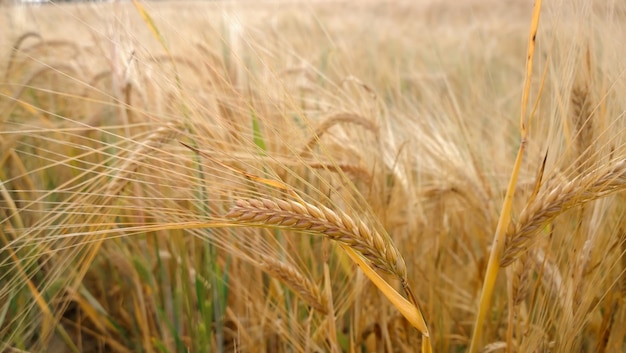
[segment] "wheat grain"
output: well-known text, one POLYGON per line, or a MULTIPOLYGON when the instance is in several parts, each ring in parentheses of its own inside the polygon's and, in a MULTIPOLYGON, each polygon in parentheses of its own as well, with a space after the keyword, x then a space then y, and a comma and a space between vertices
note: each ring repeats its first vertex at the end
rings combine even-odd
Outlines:
POLYGON ((500 262, 502 267, 508 266, 530 247, 536 234, 542 227, 560 214, 572 208, 608 195, 626 188, 626 158, 613 165, 597 169, 586 175, 582 175, 569 182, 554 185, 545 189, 522 211, 518 223, 508 231, 506 244, 500 262))
POLYGON ((342 212, 335 212, 322 205, 315 205, 305 202, 300 203, 291 201, 263 199, 248 199, 246 200, 237 200, 234 206, 226 216, 243 224, 262 224, 278 226, 296 230, 316 232, 327 236, 331 239, 342 243, 359 252, 375 266, 380 269, 398 276, 405 283, 407 278, 405 261, 393 244, 377 232, 370 229, 362 221, 356 222, 349 216, 342 212))

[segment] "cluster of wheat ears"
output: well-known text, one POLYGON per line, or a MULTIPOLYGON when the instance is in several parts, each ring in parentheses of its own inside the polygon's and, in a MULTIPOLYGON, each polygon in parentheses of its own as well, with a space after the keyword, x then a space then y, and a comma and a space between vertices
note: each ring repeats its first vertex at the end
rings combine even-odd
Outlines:
POLYGON ((463 2, 348 2, 276 4, 215 4, 121 3, 90 5, 3 6, 0 94, 0 352, 502 352, 616 352, 626 349, 626 134, 624 10, 619 3, 585 0, 554 4, 484 1, 463 2))

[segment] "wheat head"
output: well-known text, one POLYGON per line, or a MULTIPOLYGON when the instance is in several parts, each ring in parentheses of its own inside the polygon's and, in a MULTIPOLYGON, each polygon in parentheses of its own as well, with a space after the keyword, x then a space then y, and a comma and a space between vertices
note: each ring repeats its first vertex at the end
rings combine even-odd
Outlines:
POLYGON ((579 176, 567 183, 557 183, 541 192, 523 210, 516 225, 510 228, 507 235, 507 239, 500 263, 502 267, 509 266, 524 252, 530 247, 536 234, 542 227, 560 214, 572 208, 603 197, 626 188, 626 160, 622 160, 617 163, 597 169, 588 174, 579 176))
POLYGON ((304 301, 313 308, 324 314, 328 314, 328 305, 326 299, 322 294, 319 288, 299 271, 296 267, 278 260, 270 256, 260 255, 260 258, 256 264, 265 272, 281 281, 290 288, 304 301))
POLYGON ((234 207, 225 216, 243 224, 263 224, 283 227, 295 230, 317 232, 346 245, 360 253, 376 267, 382 270, 395 275, 405 283, 407 276, 405 261, 395 246, 380 234, 370 228, 361 221, 357 222, 343 212, 336 212, 322 205, 314 205, 310 203, 280 200, 260 199, 236 200, 234 207))

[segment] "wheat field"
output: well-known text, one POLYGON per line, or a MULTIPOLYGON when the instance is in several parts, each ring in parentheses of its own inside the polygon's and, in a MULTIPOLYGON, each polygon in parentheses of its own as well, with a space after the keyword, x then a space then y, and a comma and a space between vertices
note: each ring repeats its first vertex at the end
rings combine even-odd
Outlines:
POLYGON ((0 4, 0 352, 615 352, 626 351, 626 60, 626 7, 619 1, 547 1, 534 7, 531 0, 411 1, 210 2, 190 1, 20 5, 0 4))

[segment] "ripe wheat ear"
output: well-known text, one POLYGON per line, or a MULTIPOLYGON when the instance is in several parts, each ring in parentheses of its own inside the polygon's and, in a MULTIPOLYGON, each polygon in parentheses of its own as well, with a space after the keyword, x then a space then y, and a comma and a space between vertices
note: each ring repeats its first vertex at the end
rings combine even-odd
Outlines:
POLYGON ((322 205, 314 205, 306 202, 300 203, 292 201, 263 199, 249 199, 245 200, 237 200, 234 206, 226 216, 241 223, 252 224, 263 224, 277 226, 295 230, 318 232, 327 236, 331 239, 344 244, 360 253, 376 267, 382 270, 394 274, 405 283, 407 276, 405 262, 396 247, 377 232, 371 229, 362 222, 356 222, 349 216, 342 212, 335 212, 322 205))
POLYGON ((619 191, 626 189, 626 158, 615 164, 599 168, 586 175, 582 175, 566 183, 558 183, 540 192, 534 200, 524 208, 517 224, 509 230, 505 247, 500 263, 502 267, 508 266, 530 247, 537 233, 543 226, 568 209, 581 205, 619 191))

